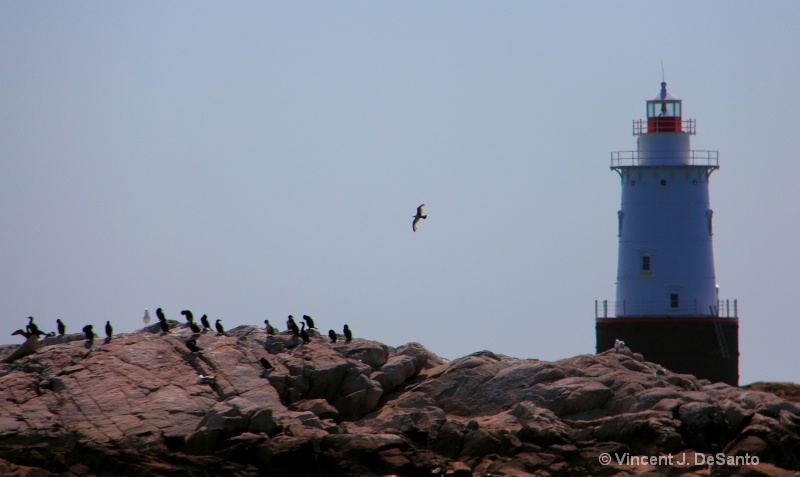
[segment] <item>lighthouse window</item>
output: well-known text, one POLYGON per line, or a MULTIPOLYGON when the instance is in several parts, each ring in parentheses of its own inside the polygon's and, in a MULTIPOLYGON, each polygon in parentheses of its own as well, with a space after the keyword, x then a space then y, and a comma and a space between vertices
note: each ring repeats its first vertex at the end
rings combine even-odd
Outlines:
POLYGON ((671 308, 678 308, 679 306, 679 294, 675 293, 671 293, 673 294, 670 294, 670 304, 671 308))
POLYGON ((642 270, 645 271, 650 271, 651 269, 651 257, 649 256, 642 256, 642 270))

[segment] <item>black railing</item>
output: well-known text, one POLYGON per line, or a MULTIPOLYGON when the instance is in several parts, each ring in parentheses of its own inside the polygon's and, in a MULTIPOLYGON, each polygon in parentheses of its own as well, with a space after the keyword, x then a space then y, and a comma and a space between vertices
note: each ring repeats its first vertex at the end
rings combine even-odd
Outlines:
MULTIPOLYGON (((672 307, 668 304, 664 305, 647 302, 617 302, 606 300, 595 300, 595 318, 623 318, 627 316, 662 316, 708 316, 708 310, 701 310, 695 302, 679 307, 672 307)), ((718 300, 716 308, 716 318, 738 318, 738 300, 718 300)))
MULTIPOLYGON (((653 152, 647 151, 615 151, 611 153, 611 168, 616 169, 624 167, 636 167, 641 166, 642 161, 652 162, 660 159, 653 152)), ((710 150, 689 150, 687 159, 688 163, 679 165, 695 166, 715 169, 719 167, 719 152, 710 150)))
POLYGON ((696 119, 685 119, 680 121, 681 126, 679 131, 677 131, 674 125, 670 122, 665 124, 664 131, 659 130, 660 121, 650 121, 650 125, 648 128, 648 120, 639 119, 637 120, 633 120, 633 135, 635 136, 655 132, 679 132, 694 135, 696 134, 696 119))

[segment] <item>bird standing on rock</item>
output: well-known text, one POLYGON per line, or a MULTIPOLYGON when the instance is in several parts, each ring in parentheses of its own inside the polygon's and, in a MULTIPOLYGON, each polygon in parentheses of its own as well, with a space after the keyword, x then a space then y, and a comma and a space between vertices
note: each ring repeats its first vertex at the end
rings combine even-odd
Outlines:
POLYGON ((225 331, 220 319, 217 319, 215 323, 216 331, 217 329, 218 334, 225 335, 225 331))
POLYGON ((157 308, 156 313, 158 319, 163 322, 166 321, 166 318, 164 313, 163 312, 162 308, 158 307, 160 308, 157 308))
POLYGON ((289 329, 294 335, 298 336, 299 334, 299 328, 294 320, 293 316, 289 314, 287 322, 287 329, 289 329))
POLYGON ((149 310, 146 308, 144 313, 143 320, 143 321, 146 325, 150 323, 151 322, 151 318, 149 314, 149 310))
POLYGON ((95 336, 95 335, 93 331, 93 325, 90 324, 83 327, 83 331, 85 335, 86 340, 89 341, 93 341, 95 336))
POLYGON ((111 324, 110 323, 108 320, 105 326, 105 332, 108 340, 110 340, 112 338, 113 334, 113 329, 111 324))
POLYGON ((193 322, 193 315, 191 311, 189 310, 183 310, 182 309, 181 314, 184 315, 188 323, 189 322, 193 322))
POLYGON ((300 331, 300 336, 304 343, 309 343, 310 341, 310 337, 308 333, 307 333, 305 329, 306 323, 301 323, 302 327, 300 331))
POLYGON ((346 324, 345 324, 343 329, 343 333, 345 336, 345 342, 347 343, 351 342, 352 338, 352 333, 348 325, 346 324))
POLYGON ((160 320, 159 323, 162 330, 162 334, 170 333, 170 331, 168 323, 164 320, 160 320))
POLYGON ((11 336, 17 335, 21 335, 25 338, 27 339, 31 337, 32 335, 27 331, 22 329, 18 329, 11 334, 11 336))
POLYGON ((415 233, 417 230, 417 226, 418 222, 422 219, 427 219, 427 215, 423 215, 423 208, 425 205, 423 202, 417 209, 416 215, 412 217, 414 217, 412 224, 412 228, 415 233))
POLYGON ((185 344, 190 351, 194 353, 200 352, 203 348, 198 347, 195 339, 188 339, 185 344))
POLYGON ((202 324, 204 329, 211 329, 211 327, 208 318, 206 314, 204 314, 201 318, 201 324, 202 324))
POLYGON ((336 332, 332 329, 330 329, 328 333, 328 335, 330 339, 332 344, 337 342, 337 337, 338 339, 336 332))
POLYGON ((65 329, 66 329, 64 324, 60 319, 56 319, 57 323, 58 334, 62 337, 65 333, 65 329))
POLYGON ((309 329, 316 328, 313 320, 309 315, 303 315, 303 319, 306 322, 309 329))
POLYGON ((615 344, 614 346, 615 352, 619 353, 625 346, 625 342, 621 340, 617 339, 615 340, 615 344))
POLYGON ((265 358, 263 356, 259 361, 261 365, 266 369, 264 370, 272 370, 273 368, 272 364, 265 358))
POLYGON ((44 335, 45 333, 41 331, 38 327, 34 322, 34 318, 31 316, 28 317, 29 321, 29 324, 27 325, 27 329, 30 334, 33 335, 37 336, 44 335))
POLYGON ((274 335, 276 334, 276 330, 269 322, 269 320, 264 320, 266 331, 267 335, 274 335))
POLYGON ((194 334, 202 333, 200 332, 202 331, 200 327, 195 322, 191 321, 187 323, 194 334))

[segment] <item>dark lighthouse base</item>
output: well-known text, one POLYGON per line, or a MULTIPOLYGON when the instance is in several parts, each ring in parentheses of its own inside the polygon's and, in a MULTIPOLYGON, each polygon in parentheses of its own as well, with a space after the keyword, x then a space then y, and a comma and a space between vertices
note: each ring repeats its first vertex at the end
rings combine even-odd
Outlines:
POLYGON ((596 318, 596 340, 598 353, 613 348, 616 339, 623 340, 630 350, 642 354, 647 361, 654 362, 673 372, 692 375, 715 382, 723 382, 737 387, 739 377, 738 318, 715 318, 705 316, 701 317, 644 317, 596 318))

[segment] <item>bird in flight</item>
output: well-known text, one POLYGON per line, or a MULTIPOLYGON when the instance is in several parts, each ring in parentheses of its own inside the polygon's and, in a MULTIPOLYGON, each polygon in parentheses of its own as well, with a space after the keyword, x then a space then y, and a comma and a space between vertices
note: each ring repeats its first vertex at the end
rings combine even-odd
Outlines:
POLYGON ((417 225, 420 219, 426 219, 428 215, 423 215, 423 208, 425 205, 423 202, 417 209, 416 215, 414 217, 412 224, 413 231, 416 232, 417 228, 417 225))

